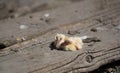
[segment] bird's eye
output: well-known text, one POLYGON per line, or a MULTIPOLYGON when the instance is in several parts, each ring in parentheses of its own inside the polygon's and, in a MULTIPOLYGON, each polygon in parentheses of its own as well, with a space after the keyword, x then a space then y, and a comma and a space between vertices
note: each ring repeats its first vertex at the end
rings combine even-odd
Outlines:
POLYGON ((59 39, 62 40, 62 38, 59 39))

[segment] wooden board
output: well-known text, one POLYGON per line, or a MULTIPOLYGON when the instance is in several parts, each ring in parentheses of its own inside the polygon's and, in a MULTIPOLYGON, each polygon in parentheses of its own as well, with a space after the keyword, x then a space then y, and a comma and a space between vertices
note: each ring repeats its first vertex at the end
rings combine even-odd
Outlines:
POLYGON ((0 73, 66 73, 87 72, 92 71, 96 69, 105 64, 110 63, 114 61, 120 60, 120 30, 117 28, 116 27, 120 25, 120 20, 119 22, 120 17, 119 6, 111 8, 109 8, 101 11, 90 17, 83 20, 77 21, 79 22, 74 22, 70 24, 65 24, 55 27, 55 29, 48 29, 51 31, 45 32, 45 34, 27 41, 22 42, 24 43, 19 43, 12 46, 6 48, 0 51, 0 73), (69 36, 85 36, 96 37, 101 41, 97 42, 93 41, 88 43, 84 43, 84 45, 82 49, 78 51, 63 51, 57 50, 53 48, 50 48, 50 45, 54 39, 54 37, 56 33, 61 33, 65 34, 69 36), (90 30, 92 29, 97 29, 96 31, 90 30), (72 33, 70 33, 68 35, 68 31, 72 33))

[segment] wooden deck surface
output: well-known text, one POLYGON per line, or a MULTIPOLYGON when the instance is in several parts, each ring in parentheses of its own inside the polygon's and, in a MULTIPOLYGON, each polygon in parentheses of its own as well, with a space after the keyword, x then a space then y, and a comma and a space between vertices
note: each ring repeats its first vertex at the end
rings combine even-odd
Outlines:
MULTIPOLYGON (((119 0, 114 3, 108 3, 108 8, 107 6, 100 10, 96 10, 98 9, 94 7, 94 3, 90 3, 86 0, 83 4, 76 3, 76 4, 71 5, 64 8, 55 9, 55 13, 52 11, 47 11, 51 14, 51 18, 53 18, 50 23, 45 23, 41 21, 38 21, 40 16, 37 16, 46 12, 41 13, 37 13, 31 14, 34 18, 32 20, 28 18, 29 15, 15 19, 9 20, 4 20, 0 22, 4 24, 5 25, 0 25, 1 26, 3 27, 2 31, 0 31, 1 35, 4 35, 0 38, 6 37, 2 40, 6 40, 6 38, 10 38, 7 36, 11 36, 11 34, 16 37, 19 35, 20 36, 28 36, 31 38, 27 38, 27 40, 21 43, 17 43, 2 50, 0 50, 0 73, 68 73, 87 72, 92 71, 96 69, 105 64, 120 60, 120 9, 119 0), (84 45, 82 49, 78 51, 62 51, 49 47, 53 40, 54 42, 54 37, 56 33, 61 33, 65 34, 69 36, 86 36, 95 37, 99 39, 101 41, 91 41, 87 43, 84 43, 84 45), (27 30, 19 30, 19 25, 15 25, 20 22, 21 25, 21 23, 28 24, 32 23, 37 24, 35 23, 40 23, 39 25, 34 27, 34 24, 31 29, 31 25, 27 25, 29 26, 27 30), (72 13, 72 10, 73 12, 75 7, 78 10, 76 14, 72 13), (85 9, 80 6, 87 6, 88 3, 92 7, 86 7, 86 9, 85 9), (8 34, 7 28, 11 30, 8 34), (62 10, 67 10, 65 9, 69 9, 65 12, 62 10), (68 8, 71 6, 73 9, 68 8), (10 22, 11 26, 8 26, 10 22), (16 33, 11 33, 14 31, 16 33), (61 13, 59 12, 61 9, 61 13), (52 13, 54 14, 52 17, 52 13), (54 17, 57 16, 59 17, 54 17)), ((10 40, 15 40, 15 38, 14 38, 10 40)), ((93 0, 93 2, 95 1, 97 0, 93 0)))

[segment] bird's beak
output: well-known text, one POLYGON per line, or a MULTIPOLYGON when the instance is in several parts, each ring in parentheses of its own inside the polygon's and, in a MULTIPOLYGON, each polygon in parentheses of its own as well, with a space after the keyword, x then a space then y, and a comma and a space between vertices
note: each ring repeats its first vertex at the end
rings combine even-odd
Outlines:
POLYGON ((57 42, 56 46, 57 48, 61 48, 60 47, 62 43, 62 40, 56 40, 56 44, 57 42))

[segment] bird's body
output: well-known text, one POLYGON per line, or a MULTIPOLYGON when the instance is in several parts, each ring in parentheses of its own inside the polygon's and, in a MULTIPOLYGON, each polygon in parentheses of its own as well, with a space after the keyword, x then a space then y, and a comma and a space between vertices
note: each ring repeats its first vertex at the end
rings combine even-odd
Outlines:
POLYGON ((62 34, 57 34, 55 38, 55 44, 53 44, 57 47, 55 48, 62 48, 64 50, 71 51, 75 51, 81 49, 83 45, 82 39, 79 37, 68 37, 62 34))

